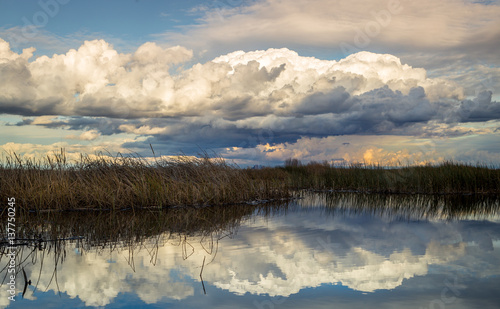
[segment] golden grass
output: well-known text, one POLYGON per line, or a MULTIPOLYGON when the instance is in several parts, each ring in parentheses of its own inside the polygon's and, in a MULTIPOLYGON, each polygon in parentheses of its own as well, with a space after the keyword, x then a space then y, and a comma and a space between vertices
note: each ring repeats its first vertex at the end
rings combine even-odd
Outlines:
POLYGON ((257 170, 239 168, 218 157, 211 158, 205 153, 199 158, 181 156, 174 159, 157 159, 152 162, 135 155, 122 156, 97 155, 93 157, 82 155, 79 161, 71 164, 66 161, 65 152, 61 152, 42 160, 22 159, 13 152, 0 165, 0 200, 5 201, 10 197, 15 197, 18 210, 34 210, 115 209, 166 208, 179 205, 224 205, 242 203, 250 201, 289 198, 295 190, 307 189, 318 190, 349 190, 378 193, 461 194, 465 193, 484 194, 500 194, 500 170, 481 166, 475 166, 448 161, 435 166, 407 166, 390 169, 377 166, 366 166, 354 165, 338 167, 322 163, 310 163, 304 166, 297 161, 288 159, 284 167, 265 168, 257 170))
POLYGON ((175 206, 180 205, 216 205, 240 203, 253 200, 283 198, 289 195, 284 183, 270 179, 266 180, 253 177, 244 170, 228 164, 221 158, 210 158, 205 154, 200 158, 179 157, 174 160, 157 159, 153 164, 138 156, 119 156, 112 157, 101 155, 91 157, 82 155, 79 161, 73 164, 67 162, 63 151, 42 161, 19 158, 16 154, 9 155, 5 163, 0 164, 0 198, 3 202, 9 197, 15 197, 19 209, 41 210, 52 209, 60 210, 77 209, 113 209, 175 206))

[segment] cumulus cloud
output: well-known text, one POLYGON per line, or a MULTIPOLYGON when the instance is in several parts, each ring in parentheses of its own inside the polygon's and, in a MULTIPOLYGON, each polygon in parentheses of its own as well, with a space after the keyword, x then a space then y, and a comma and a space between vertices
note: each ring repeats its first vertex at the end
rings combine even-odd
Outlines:
POLYGON ((492 102, 492 92, 486 91, 480 93, 477 97, 472 100, 466 100, 462 102, 460 108, 459 112, 461 117, 460 121, 486 121, 494 119, 500 119, 500 102, 492 102))
POLYGON ((273 49, 248 53, 236 52, 220 57, 204 64, 198 64, 175 75, 169 73, 170 68, 191 58, 192 52, 182 47, 162 48, 153 43, 145 43, 132 54, 120 54, 103 40, 88 41, 78 49, 50 58, 44 55, 29 63, 33 50, 25 50, 21 55, 11 51, 8 43, 2 40, 1 45, 2 92, 0 110, 5 113, 28 115, 62 115, 105 116, 122 118, 194 116, 208 114, 227 119, 237 119, 270 114, 290 114, 289 106, 298 105, 306 96, 330 92, 340 87, 350 94, 356 96, 387 85, 392 90, 408 94, 412 88, 423 87, 429 99, 450 98, 463 98, 460 86, 444 80, 427 78, 425 70, 411 67, 400 62, 397 57, 364 52, 352 55, 338 62, 305 57, 287 49, 273 49))
POLYGON ((498 2, 490 1, 472 1, 450 0, 438 1, 376 0, 347 2, 339 0, 322 1, 318 0, 279 1, 275 0, 243 1, 241 7, 232 7, 230 2, 224 7, 206 7, 202 12, 199 24, 187 27, 181 32, 171 32, 161 35, 169 41, 180 43, 191 48, 209 50, 212 56, 242 48, 248 50, 285 46, 299 51, 321 53, 328 58, 344 56, 364 50, 395 54, 408 63, 434 71, 433 76, 449 77, 462 83, 468 95, 476 95, 475 90, 493 90, 483 85, 492 80, 485 80, 485 71, 489 71, 489 75, 493 76, 494 88, 500 87, 498 68, 500 64, 498 56, 498 44, 500 37, 500 6, 498 2))
POLYGON ((471 52, 465 52, 461 50, 455 53, 445 52, 432 53, 410 52, 397 55, 405 62, 410 62, 415 66, 428 68, 428 75, 431 77, 440 77, 455 82, 463 87, 465 95, 469 97, 477 96, 480 92, 487 91, 496 92, 500 86, 500 63, 495 63, 498 57, 494 56, 490 59, 483 59, 479 58, 471 52))
POLYGON ((185 151, 191 146, 206 148, 251 148, 268 144, 293 143, 302 137, 321 138, 335 135, 370 134, 431 136, 438 133, 452 136, 472 134, 470 130, 453 130, 457 123, 495 121, 500 117, 500 104, 492 99, 492 92, 480 92, 474 99, 465 99, 462 86, 448 80, 428 77, 424 69, 411 67, 393 55, 359 52, 339 61, 323 60, 311 57, 304 57, 289 49, 272 49, 249 52, 237 51, 188 68, 181 66, 192 58, 192 51, 180 46, 164 48, 154 43, 145 43, 132 53, 126 54, 120 53, 104 40, 87 41, 79 49, 51 57, 43 56, 31 61, 33 50, 28 49, 19 54, 12 51, 6 41, 0 40, 0 112, 34 117, 25 118, 16 125, 31 125, 87 131, 79 135, 69 134, 68 139, 91 141, 100 137, 123 133, 145 137, 122 145, 126 147, 149 149, 149 144, 169 145, 170 150, 185 151))
POLYGON ((414 87, 424 87, 429 97, 435 99, 448 97, 455 98, 463 98, 462 90, 457 84, 441 79, 429 79, 424 68, 414 68, 401 62, 397 57, 387 54, 376 54, 368 52, 361 52, 350 55, 339 61, 331 61, 321 60, 311 57, 301 57, 296 52, 283 48, 281 49, 271 49, 264 51, 245 52, 239 51, 215 58, 212 62, 221 63, 228 63, 234 68, 238 65, 245 65, 252 61, 258 61, 259 67, 276 68, 285 65, 286 70, 277 78, 274 91, 280 89, 287 85, 292 85, 296 93, 305 93, 327 91, 335 87, 343 86, 351 95, 358 95, 387 85, 393 90, 401 91, 406 94, 414 87))
POLYGON ((96 130, 88 130, 90 131, 86 131, 79 135, 70 135, 66 136, 66 139, 72 139, 86 141, 91 141, 96 139, 101 136, 101 133, 96 130))
POLYGON ((138 48, 134 54, 120 54, 109 44, 103 40, 87 41, 77 50, 71 50, 63 55, 55 55, 51 58, 43 56, 29 63, 33 50, 25 50, 19 56, 11 51, 8 43, 0 39, 0 65, 2 84, 0 99, 1 112, 25 115, 88 115, 126 117, 133 112, 138 115, 146 112, 153 113, 160 111, 161 96, 168 95, 168 89, 161 87, 171 83, 168 73, 170 66, 190 59, 192 52, 182 47, 175 47, 164 49, 153 43, 147 43, 138 48))

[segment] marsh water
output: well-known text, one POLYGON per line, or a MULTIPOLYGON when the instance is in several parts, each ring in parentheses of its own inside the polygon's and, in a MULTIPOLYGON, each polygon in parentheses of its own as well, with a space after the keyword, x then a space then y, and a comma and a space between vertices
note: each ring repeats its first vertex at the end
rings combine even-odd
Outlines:
POLYGON ((242 205, 193 209, 150 210, 144 213, 126 211, 114 213, 69 213, 59 216, 52 214, 31 216, 29 225, 22 226, 16 248, 16 301, 9 301, 7 267, 9 261, 7 248, 2 246, 0 306, 11 308, 74 308, 95 307, 118 308, 498 308, 500 303, 500 205, 496 198, 469 196, 374 195, 355 193, 302 193, 300 199, 271 205, 242 205), (25 285, 23 269, 32 284, 25 285))

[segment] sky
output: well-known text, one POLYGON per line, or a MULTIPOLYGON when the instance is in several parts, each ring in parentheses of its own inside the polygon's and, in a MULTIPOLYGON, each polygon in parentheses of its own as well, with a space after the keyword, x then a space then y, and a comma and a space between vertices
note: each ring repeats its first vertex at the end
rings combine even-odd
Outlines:
POLYGON ((282 164, 287 158, 334 163, 360 163, 388 165, 437 163, 446 160, 500 166, 500 1, 434 0, 411 1, 399 0, 342 1, 338 0, 259 0, 163 1, 147 0, 101 1, 50 0, 26 1, 0 0, 0 151, 4 157, 10 151, 29 158, 39 158, 64 148, 69 158, 78 158, 80 153, 135 153, 151 158, 151 145, 157 155, 195 155, 205 151, 217 154, 241 166, 282 164))

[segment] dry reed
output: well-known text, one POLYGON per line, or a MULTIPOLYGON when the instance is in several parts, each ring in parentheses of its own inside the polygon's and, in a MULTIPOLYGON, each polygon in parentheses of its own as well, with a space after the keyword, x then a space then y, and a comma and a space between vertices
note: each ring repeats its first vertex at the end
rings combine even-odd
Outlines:
POLYGON ((413 166, 402 166, 394 168, 388 168, 375 165, 359 165, 333 166, 326 163, 313 162, 305 165, 296 160, 287 160, 286 165, 280 169, 287 173, 289 181, 288 186, 293 189, 336 190, 350 190, 377 193, 408 193, 431 194, 500 194, 500 170, 481 165, 475 166, 469 164, 447 161, 437 165, 413 166))
POLYGON ((407 166, 389 169, 374 165, 370 166, 351 165, 338 167, 323 163, 310 163, 302 166, 298 160, 288 160, 283 168, 243 169, 227 163, 220 157, 209 157, 205 152, 198 158, 183 156, 167 160, 159 158, 151 162, 139 156, 107 155, 88 156, 82 155, 79 161, 71 164, 66 161, 66 154, 62 151, 43 160, 23 159, 12 152, 0 165, 0 200, 5 201, 10 197, 16 197, 18 209, 39 211, 46 210, 150 208, 164 208, 179 205, 223 205, 290 197, 292 191, 302 189, 325 190, 348 190, 383 193, 458 194, 468 193, 481 194, 500 194, 500 170, 481 166, 475 166, 448 161, 435 166, 407 166))
POLYGON ((58 210, 79 209, 114 209, 156 207, 160 208, 181 205, 217 205, 239 203, 253 200, 283 198, 289 195, 284 183, 252 177, 245 171, 227 163, 220 157, 211 158, 205 153, 199 158, 180 156, 175 159, 157 159, 152 163, 138 156, 127 156, 119 155, 112 157, 100 154, 95 157, 82 155, 78 162, 71 164, 67 162, 64 150, 61 153, 49 156, 44 160, 22 159, 15 154, 10 154, 0 166, 0 199, 6 201, 8 197, 15 197, 19 210, 38 210, 54 209, 58 210))

